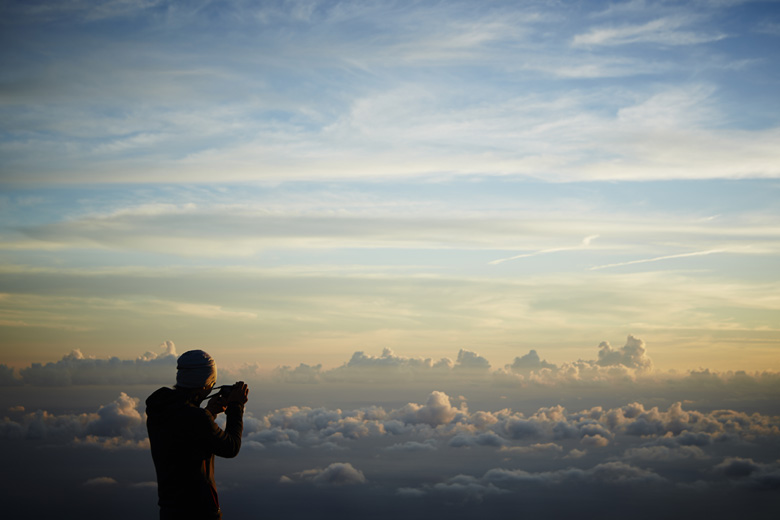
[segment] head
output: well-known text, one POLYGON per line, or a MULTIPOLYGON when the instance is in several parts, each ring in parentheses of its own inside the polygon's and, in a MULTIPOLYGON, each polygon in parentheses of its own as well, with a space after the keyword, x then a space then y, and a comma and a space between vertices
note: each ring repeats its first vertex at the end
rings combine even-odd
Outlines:
POLYGON ((186 352, 179 357, 177 361, 177 365, 176 388, 190 392, 200 398, 200 400, 204 399, 215 385, 217 376, 217 367, 213 358, 207 353, 201 350, 192 350, 186 352))

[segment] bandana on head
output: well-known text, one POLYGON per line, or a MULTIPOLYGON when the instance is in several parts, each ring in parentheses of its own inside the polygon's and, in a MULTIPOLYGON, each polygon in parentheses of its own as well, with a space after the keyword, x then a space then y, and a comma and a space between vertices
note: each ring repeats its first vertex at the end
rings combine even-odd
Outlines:
POLYGON ((177 367, 176 386, 183 388, 196 388, 211 387, 215 384, 217 376, 217 368, 214 359, 207 353, 201 350, 193 350, 184 353, 178 358, 177 367))

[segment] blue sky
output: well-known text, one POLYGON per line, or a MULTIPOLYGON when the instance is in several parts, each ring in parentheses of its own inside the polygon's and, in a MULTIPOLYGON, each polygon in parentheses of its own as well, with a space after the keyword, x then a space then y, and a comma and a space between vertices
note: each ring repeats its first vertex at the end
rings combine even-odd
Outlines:
POLYGON ((217 479, 226 517, 327 518, 488 518, 518 511, 548 518, 775 518, 780 466, 780 355, 780 2, 772 1, 292 1, 0 1, 0 415, 0 456, 19 472, 0 480, 0 495, 13 517, 77 514, 86 519, 154 517, 156 485, 145 426, 144 397, 173 381, 177 354, 200 347, 218 360, 220 384, 243 380, 251 387, 240 457, 217 463, 217 479))
POLYGON ((713 368, 777 369, 780 148, 777 41, 780 36, 780 10, 778 2, 709 1, 677 2, 108 2, 7 2, 3 4, 0 147, 0 293, 0 324, 7 332, 3 355, 14 367, 54 359, 76 347, 98 356, 131 355, 165 340, 222 350, 227 359, 273 365, 302 361, 335 365, 355 350, 408 349, 436 357, 469 346, 504 362, 534 347, 561 363, 600 343, 639 333, 659 353, 658 367, 688 368, 704 359, 713 368))

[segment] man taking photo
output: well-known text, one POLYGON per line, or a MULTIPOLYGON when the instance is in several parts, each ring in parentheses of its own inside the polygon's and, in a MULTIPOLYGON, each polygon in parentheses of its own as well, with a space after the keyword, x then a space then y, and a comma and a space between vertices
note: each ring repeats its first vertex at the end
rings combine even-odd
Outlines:
POLYGON ((241 444, 244 406, 248 399, 248 386, 241 381, 223 389, 209 400, 205 408, 199 407, 215 386, 217 375, 215 360, 203 350, 191 350, 178 357, 176 383, 173 388, 165 387, 158 389, 146 400, 147 426, 152 456, 157 474, 160 520, 218 520, 222 518, 214 477, 214 456, 232 458, 238 454, 241 444), (224 431, 215 422, 216 416, 224 411, 227 417, 224 431))

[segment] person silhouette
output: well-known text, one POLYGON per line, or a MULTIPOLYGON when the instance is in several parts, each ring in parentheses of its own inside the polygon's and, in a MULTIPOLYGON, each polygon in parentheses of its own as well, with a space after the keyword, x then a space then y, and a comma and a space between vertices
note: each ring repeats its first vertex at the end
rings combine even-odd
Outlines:
POLYGON ((238 454, 241 446, 244 406, 248 399, 248 387, 243 381, 224 388, 209 400, 205 408, 201 408, 201 403, 206 399, 216 383, 217 367, 213 357, 201 350, 191 350, 181 355, 177 361, 176 385, 172 388, 163 386, 146 399, 147 428, 158 485, 158 503, 160 510, 160 520, 217 520, 222 518, 214 477, 214 456, 232 458, 238 454), (215 422, 215 417, 223 411, 227 414, 226 426, 223 431, 215 422))

